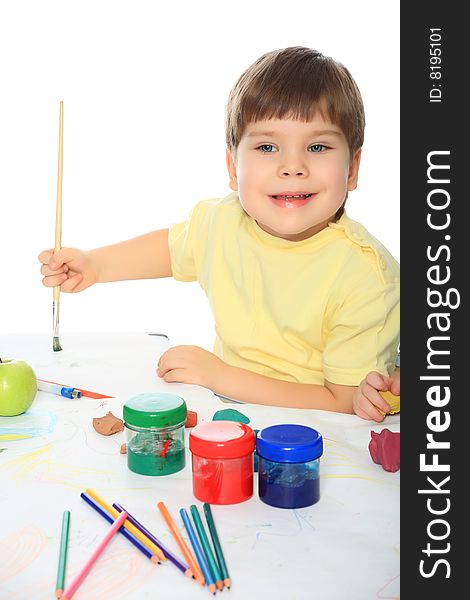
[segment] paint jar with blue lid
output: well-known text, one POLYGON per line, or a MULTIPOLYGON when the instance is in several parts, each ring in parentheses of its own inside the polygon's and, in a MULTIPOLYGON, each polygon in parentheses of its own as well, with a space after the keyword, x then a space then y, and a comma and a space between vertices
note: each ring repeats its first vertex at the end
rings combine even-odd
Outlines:
POLYGON ((258 491, 260 499, 267 504, 275 507, 292 509, 310 506, 316 503, 320 497, 320 458, 323 452, 323 439, 321 434, 314 429, 306 426, 293 424, 279 424, 262 429, 257 436, 256 447, 259 462, 258 471, 258 491))
POLYGON ((131 398, 124 404, 123 413, 127 445, 127 459, 129 470, 140 474, 156 476, 172 474, 184 468, 185 462, 184 427, 187 414, 187 408, 184 399, 174 394, 160 393, 144 393, 131 398))

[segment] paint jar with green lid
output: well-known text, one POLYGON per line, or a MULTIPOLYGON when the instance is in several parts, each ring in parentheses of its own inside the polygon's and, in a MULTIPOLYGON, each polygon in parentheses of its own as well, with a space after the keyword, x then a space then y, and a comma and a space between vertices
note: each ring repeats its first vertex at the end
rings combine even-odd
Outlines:
POLYGON ((130 470, 139 474, 155 476, 167 475, 180 471, 185 465, 184 427, 187 414, 187 408, 184 399, 174 394, 158 393, 144 393, 133 397, 124 404, 123 413, 127 444, 127 462, 130 470))

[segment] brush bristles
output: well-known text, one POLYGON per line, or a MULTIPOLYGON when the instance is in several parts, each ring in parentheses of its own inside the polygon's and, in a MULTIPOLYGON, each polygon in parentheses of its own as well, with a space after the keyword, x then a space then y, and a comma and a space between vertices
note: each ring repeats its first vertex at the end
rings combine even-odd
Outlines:
POLYGON ((62 351, 62 348, 60 344, 59 339, 58 337, 53 337, 53 351, 55 352, 62 351))

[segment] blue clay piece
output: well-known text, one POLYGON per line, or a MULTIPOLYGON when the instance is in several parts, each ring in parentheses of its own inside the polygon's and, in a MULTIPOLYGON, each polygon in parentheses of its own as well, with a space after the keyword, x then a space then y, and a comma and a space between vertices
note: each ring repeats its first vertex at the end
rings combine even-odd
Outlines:
POLYGON ((238 422, 247 424, 251 421, 247 416, 240 412, 234 409, 223 409, 215 412, 212 419, 213 421, 224 420, 238 422))

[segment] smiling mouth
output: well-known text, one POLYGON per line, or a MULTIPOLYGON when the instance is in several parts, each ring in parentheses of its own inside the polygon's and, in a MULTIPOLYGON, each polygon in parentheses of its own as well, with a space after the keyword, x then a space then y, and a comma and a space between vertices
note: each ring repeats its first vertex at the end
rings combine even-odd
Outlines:
POLYGON ((314 195, 311 193, 305 193, 303 194, 287 194, 271 195, 272 198, 276 200, 292 201, 299 200, 303 200, 311 198, 314 195))

